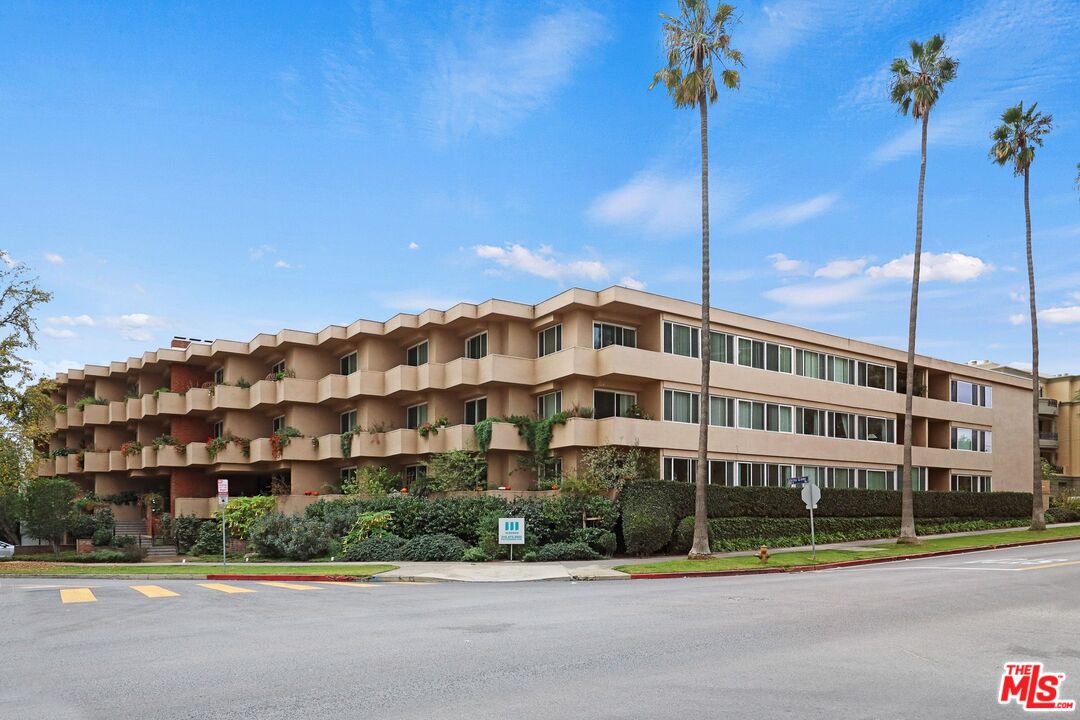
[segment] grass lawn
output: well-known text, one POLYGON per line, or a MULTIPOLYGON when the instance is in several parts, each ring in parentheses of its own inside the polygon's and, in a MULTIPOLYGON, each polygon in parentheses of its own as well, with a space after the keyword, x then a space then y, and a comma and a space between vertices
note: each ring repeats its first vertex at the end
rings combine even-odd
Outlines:
POLYGON ((679 560, 625 565, 619 566, 614 569, 630 574, 653 573, 678 573, 734 570, 765 567, 786 567, 821 564, 873 557, 888 557, 945 550, 988 547, 1000 544, 1059 538, 1080 538, 1080 527, 1059 527, 1040 532, 1030 531, 1016 531, 933 539, 910 545, 876 542, 862 545, 874 551, 834 550, 822 550, 817 553, 817 560, 815 564, 810 551, 772 552, 769 561, 763 564, 754 556, 719 557, 706 560, 679 560))
MULTIPOLYGON (((0 575, 65 575, 82 576, 105 575, 201 575, 222 573, 221 565, 188 564, 184 565, 153 565, 136 563, 124 564, 85 564, 20 561, 0 561, 0 575)), ((343 575, 365 577, 396 569, 396 566, 386 564, 372 565, 337 564, 323 563, 300 565, 278 565, 259 563, 229 563, 227 570, 228 574, 250 574, 343 575)))

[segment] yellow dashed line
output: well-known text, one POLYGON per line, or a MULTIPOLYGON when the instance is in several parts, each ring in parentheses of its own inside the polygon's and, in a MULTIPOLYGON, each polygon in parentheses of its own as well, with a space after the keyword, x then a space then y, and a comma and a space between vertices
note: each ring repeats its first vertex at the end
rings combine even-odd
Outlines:
POLYGON ((173 591, 154 585, 138 585, 129 587, 149 598, 175 597, 179 594, 173 591))
POLYGON ((201 587, 226 593, 244 593, 257 592, 249 588, 219 583, 198 583, 201 587))
POLYGON ((1020 571, 1038 570, 1061 567, 1080 564, 1080 559, 1075 561, 1063 562, 1059 563, 1039 565, 1019 568, 1020 571))
POLYGON ((98 600, 89 588, 71 588, 61 590, 60 593, 61 600, 63 604, 94 602, 98 600))
POLYGON ((267 581, 263 581, 258 584, 291 590, 306 591, 321 590, 324 588, 315 587, 310 584, 300 584, 283 582, 267 581))

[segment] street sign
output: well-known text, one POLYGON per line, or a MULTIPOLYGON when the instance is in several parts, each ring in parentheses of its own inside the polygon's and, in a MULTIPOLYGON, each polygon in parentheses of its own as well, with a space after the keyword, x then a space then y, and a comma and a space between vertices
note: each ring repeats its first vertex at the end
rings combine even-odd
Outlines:
POLYGON ((227 478, 217 479, 217 491, 219 495, 223 495, 227 496, 229 493, 229 482, 227 478))
POLYGON ((227 504, 229 497, 228 495, 218 495, 218 506, 224 506, 227 504))
POLYGON ((802 477, 794 477, 789 480, 790 484, 794 486, 798 486, 806 484, 809 480, 809 478, 804 476, 802 477))
POLYGON ((221 508, 222 548, 223 566, 223 572, 227 572, 227 545, 225 508, 229 498, 229 482, 227 478, 219 478, 217 481, 218 503, 221 508))
POLYGON ((516 545, 523 545, 525 542, 524 534, 525 532, 524 527, 525 523, 523 518, 499 518, 499 544, 516 545))
POLYGON ((802 487, 801 496, 808 510, 816 509, 818 501, 820 500, 821 495, 821 491, 819 487, 813 484, 807 484, 802 487))

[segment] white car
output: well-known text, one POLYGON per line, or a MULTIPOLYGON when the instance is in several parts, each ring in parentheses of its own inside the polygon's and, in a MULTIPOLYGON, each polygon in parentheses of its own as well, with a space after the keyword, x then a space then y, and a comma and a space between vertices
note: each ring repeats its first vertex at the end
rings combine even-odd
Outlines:
POLYGON ((13 557, 15 549, 13 545, 0 541, 0 558, 13 557))

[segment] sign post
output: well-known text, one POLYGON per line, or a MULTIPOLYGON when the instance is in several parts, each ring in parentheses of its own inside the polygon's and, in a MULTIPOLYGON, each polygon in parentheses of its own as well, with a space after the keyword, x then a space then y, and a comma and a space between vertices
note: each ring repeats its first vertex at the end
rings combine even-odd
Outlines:
POLYGON ((810 513, 811 539, 813 558, 816 562, 816 540, 814 516, 814 511, 821 496, 821 492, 820 488, 811 482, 808 477, 800 477, 791 479, 792 485, 801 486, 801 497, 810 513))
POLYGON ((227 571, 227 556, 226 507, 229 496, 228 479, 217 479, 218 502, 221 512, 222 542, 223 554, 223 572, 227 571))
POLYGON ((509 545, 510 556, 510 560, 513 560, 513 545, 524 545, 525 541, 525 525, 524 518, 499 518, 499 533, 498 540, 499 544, 509 545))

